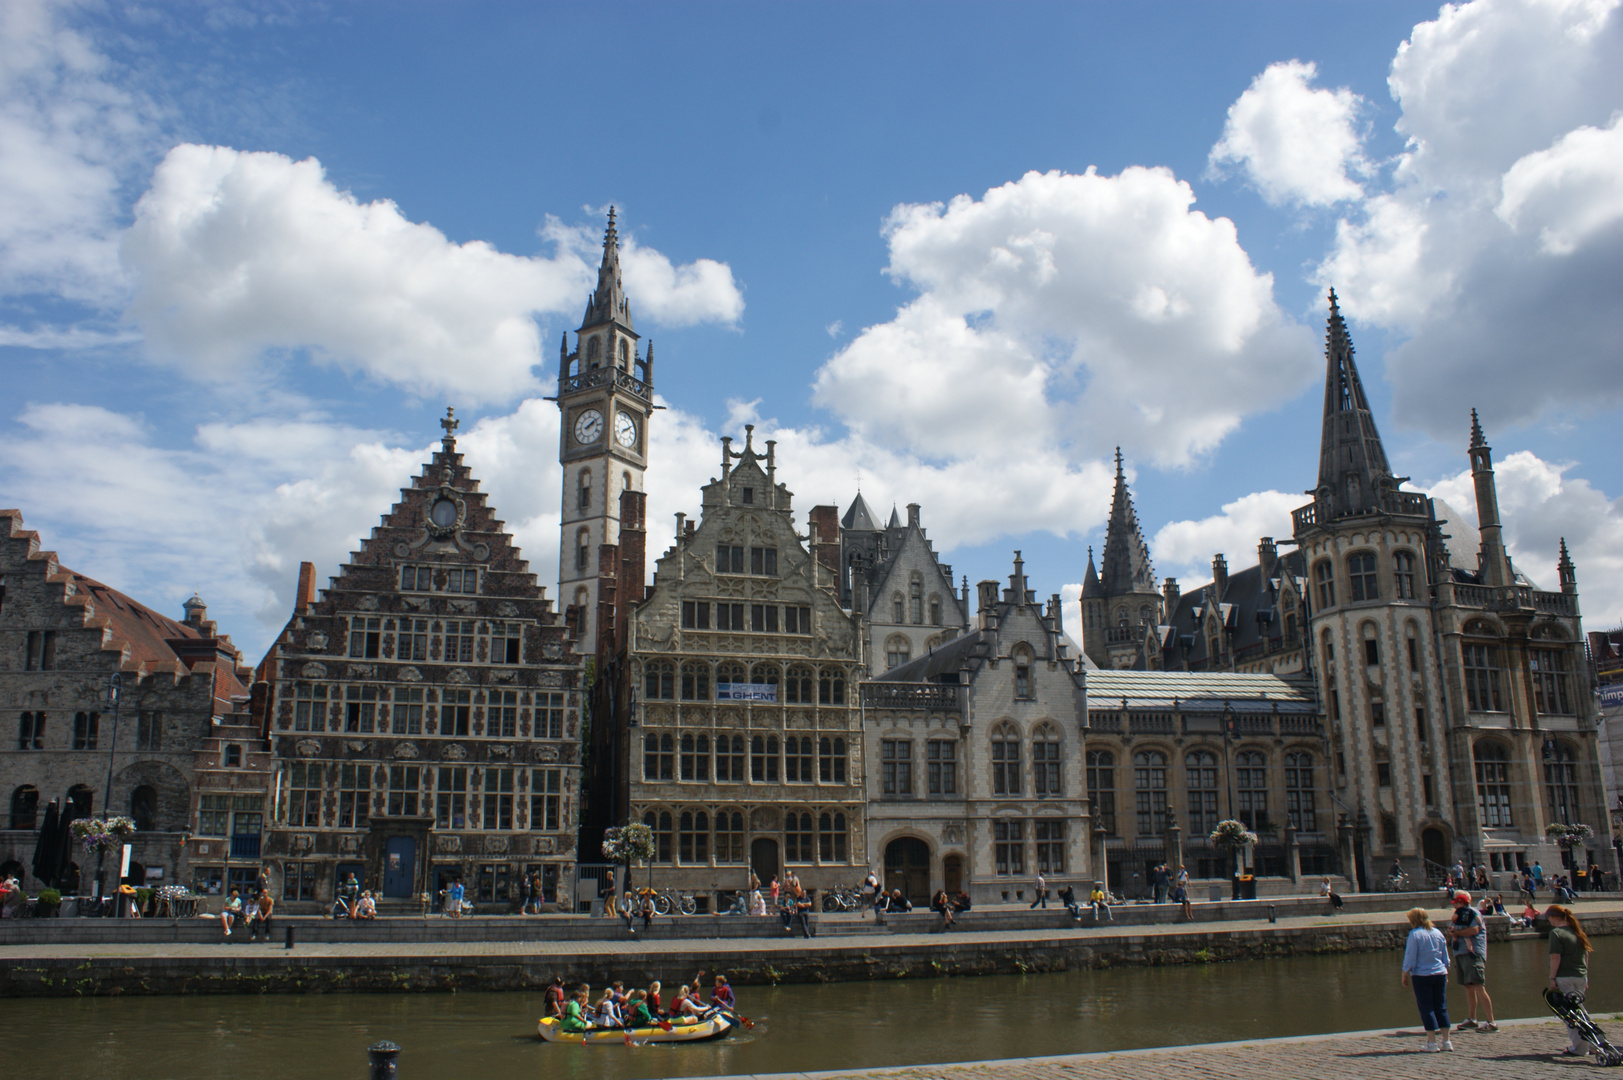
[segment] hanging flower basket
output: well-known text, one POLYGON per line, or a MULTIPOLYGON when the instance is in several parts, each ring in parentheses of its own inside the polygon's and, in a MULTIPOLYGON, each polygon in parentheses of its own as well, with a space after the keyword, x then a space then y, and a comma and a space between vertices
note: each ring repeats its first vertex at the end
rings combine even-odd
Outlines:
POLYGON ((1546 826, 1546 836, 1556 844, 1569 850, 1586 842, 1594 837, 1594 830, 1586 824, 1580 823, 1572 824, 1552 823, 1546 826))
POLYGON ((1219 822, 1209 837, 1213 845, 1223 850, 1234 851, 1256 843, 1258 838, 1256 833, 1246 829, 1242 822, 1230 819, 1219 822))
POLYGON ((80 841, 86 853, 99 854, 119 846, 135 834, 137 830, 133 820, 124 816, 114 816, 106 819, 77 819, 72 821, 70 826, 75 838, 80 841))
POLYGON ((615 863, 650 862, 655 854, 655 843, 653 830, 645 824, 634 823, 623 827, 611 828, 606 831, 602 846, 603 855, 615 863))

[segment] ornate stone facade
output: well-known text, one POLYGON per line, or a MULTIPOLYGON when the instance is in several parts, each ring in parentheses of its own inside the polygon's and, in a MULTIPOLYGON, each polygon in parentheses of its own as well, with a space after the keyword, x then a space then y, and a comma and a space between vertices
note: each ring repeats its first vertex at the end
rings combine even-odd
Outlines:
POLYGON ((298 608, 259 671, 271 687, 271 731, 277 759, 274 805, 266 852, 281 875, 282 894, 291 909, 331 903, 335 885, 351 873, 387 898, 433 898, 454 875, 463 877, 471 899, 499 907, 517 902, 525 876, 539 871, 551 890, 572 897, 582 708, 581 664, 559 616, 455 449, 455 420, 447 416, 443 446, 318 598, 309 563, 301 574, 298 608))
POLYGON ((863 619, 866 670, 875 675, 917 658, 968 629, 967 581, 962 596, 954 590, 951 566, 941 562, 921 524, 919 504, 908 504, 905 525, 894 509, 887 525, 880 529, 860 492, 841 520, 841 596, 843 604, 863 619))

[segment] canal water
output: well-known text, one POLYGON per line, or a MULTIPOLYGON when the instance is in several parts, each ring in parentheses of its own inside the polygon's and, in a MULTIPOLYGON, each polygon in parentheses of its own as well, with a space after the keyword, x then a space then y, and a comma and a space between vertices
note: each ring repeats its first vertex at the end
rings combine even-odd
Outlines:
MULTIPOLYGON (((6 1074, 17 1076, 94 1076, 101 1080, 180 1080, 205 1075, 240 1075, 307 1080, 364 1080, 367 1045, 385 1038, 400 1043, 402 1079, 433 1078, 613 1080, 837 1069, 1086 1052, 1380 1028, 1417 1028, 1413 996, 1400 985, 1396 952, 1037 975, 739 988, 739 1008, 758 1023, 754 1031, 706 1044, 584 1047, 541 1043, 536 1033, 540 993, 99 998, 0 1000, 6 1074)), ((1548 976, 1547 944, 1541 939, 1493 945, 1488 971, 1499 1017, 1548 1016, 1540 995, 1548 976)), ((1597 1014, 1623 1009, 1623 938, 1600 938, 1591 961, 1591 1004, 1597 1014)), ((1464 1019, 1464 991, 1450 986, 1450 1015, 1464 1019)))

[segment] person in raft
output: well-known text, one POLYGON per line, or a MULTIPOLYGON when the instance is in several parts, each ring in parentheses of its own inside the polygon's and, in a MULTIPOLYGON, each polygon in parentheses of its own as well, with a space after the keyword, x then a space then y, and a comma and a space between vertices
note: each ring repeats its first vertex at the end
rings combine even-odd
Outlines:
POLYGON ((563 1015, 559 1025, 560 1029, 565 1032, 580 1033, 588 1030, 589 1025, 585 1017, 585 1009, 587 1002, 587 992, 582 988, 576 992, 565 1005, 563 1015))

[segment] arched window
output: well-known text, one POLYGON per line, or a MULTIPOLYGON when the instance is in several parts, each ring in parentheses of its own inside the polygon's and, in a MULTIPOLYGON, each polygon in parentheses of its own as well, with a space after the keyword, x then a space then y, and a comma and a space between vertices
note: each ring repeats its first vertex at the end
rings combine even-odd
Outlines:
POLYGON ((1114 754, 1110 751, 1089 750, 1085 754, 1086 782, 1089 797, 1093 803, 1094 826, 1105 828, 1106 835, 1116 836, 1114 765, 1114 754))
POLYGON ((670 780, 674 778, 674 752, 675 744, 672 735, 668 733, 663 734, 648 732, 644 738, 644 780, 670 780))
POLYGON ((847 830, 846 815, 838 812, 833 813, 825 812, 819 815, 818 824, 819 856, 821 863, 842 863, 847 861, 847 830))
POLYGON ((710 701, 710 673, 708 665, 701 662, 689 662, 683 664, 681 671, 681 695, 683 700, 692 701, 710 701))
POLYGON ((681 863, 690 865, 707 863, 709 859, 709 816, 704 810, 697 811, 682 811, 678 820, 678 857, 681 863))
POLYGON ((893 606, 893 622, 899 624, 905 623, 905 602, 902 594, 898 592, 893 595, 892 608, 893 606))
POLYGON ((1478 742, 1474 749, 1475 766, 1480 819, 1482 826, 1508 828, 1513 826, 1509 758, 1507 749, 1498 741, 1485 739, 1478 742))
POLYGON ((1463 670, 1466 686, 1468 708, 1472 711, 1497 712, 1503 711, 1500 674, 1501 664, 1499 647, 1485 642, 1462 642, 1463 670))
POLYGON ((1198 837, 1209 834, 1216 826, 1218 819, 1218 760, 1213 752, 1201 750, 1186 754, 1186 767, 1189 831, 1191 836, 1198 837))
POLYGON ((1134 755, 1134 782, 1136 806, 1137 832, 1140 837, 1155 837, 1164 833, 1166 826, 1166 755, 1158 751, 1140 751, 1134 755))
POLYGON ((845 784, 847 773, 847 751, 846 742, 843 737, 822 736, 818 742, 819 780, 824 783, 845 784))
POLYGON ((1021 792, 1021 739, 1018 731, 1012 724, 1004 723, 995 727, 991 735, 992 789, 994 794, 1018 796, 1021 792))
POLYGON ((1376 556, 1371 552, 1359 552, 1349 556, 1347 562, 1349 578, 1349 595, 1353 602, 1379 599, 1376 556))
POLYGON ((1323 560, 1315 564, 1314 575, 1317 588, 1318 604, 1321 611, 1335 606, 1335 587, 1333 577, 1333 565, 1327 560, 1323 560))
POLYGON ((725 662, 717 665, 716 672, 716 679, 718 695, 723 691, 731 694, 731 685, 747 683, 747 674, 743 665, 731 662, 725 662))
POLYGON ((728 736, 722 733, 716 737, 715 762, 715 777, 718 782, 740 783, 745 781, 745 747, 743 735, 728 736))
POLYGON ((1305 752, 1290 752, 1285 755, 1285 784, 1288 824, 1299 832, 1317 832, 1313 757, 1305 752))
POLYGON ((895 634, 886 639, 885 651, 887 670, 893 669, 906 663, 910 660, 910 643, 905 635, 895 634))
POLYGON ((38 789, 31 785, 24 785, 15 789, 11 798, 9 828, 13 830, 31 830, 37 827, 37 821, 39 794, 38 789))
POLYGON ((751 779, 756 782, 776 783, 779 775, 779 739, 775 736, 754 736, 751 740, 751 779))
POLYGON ((1235 756, 1236 793, 1238 800, 1238 818, 1249 829, 1254 831, 1267 828, 1269 824, 1267 811, 1268 789, 1266 756, 1258 751, 1242 751, 1235 756))
POLYGON ((82 784, 71 787, 67 795, 68 809, 71 813, 72 817, 81 819, 93 816, 94 794, 91 788, 82 784))
POLYGON ((130 796, 130 815, 134 822, 138 831, 153 831, 156 826, 157 804, 157 791, 149 785, 140 785, 133 789, 130 796))
POLYGON ((714 816, 715 826, 715 856, 718 863, 740 864, 745 861, 745 840, 743 815, 739 810, 722 810, 716 812, 714 816))
POLYGON ((1360 631, 1364 656, 1364 663, 1370 667, 1376 667, 1380 665, 1381 659, 1377 627, 1371 622, 1365 622, 1360 625, 1360 631))
POLYGON ((668 661, 649 661, 645 667, 645 700, 673 699, 675 695, 675 674, 674 665, 668 661))
POLYGON ((587 350, 587 358, 588 370, 599 368, 601 361, 601 340, 595 336, 589 339, 587 350))
POLYGON ((708 734, 682 734, 680 746, 680 776, 683 781, 709 781, 710 741, 708 734))
POLYGON ((671 862, 672 848, 672 814, 668 811, 659 812, 649 811, 644 816, 643 823, 653 831, 656 852, 654 861, 667 864, 671 862))
POLYGON ((929 600, 930 624, 934 626, 939 626, 943 625, 943 614, 942 603, 939 595, 932 594, 929 600))
POLYGON ((1577 775, 1577 756, 1571 746, 1564 741, 1556 740, 1547 753, 1544 762, 1544 773, 1550 822, 1568 824, 1582 821, 1577 775))
POLYGON ((802 666, 791 666, 787 672, 784 690, 784 699, 787 703, 809 705, 816 703, 813 674, 810 668, 802 666))
POLYGON ((1417 673, 1420 669, 1420 649, 1418 627, 1415 622, 1409 621, 1405 628, 1405 640, 1408 668, 1411 673, 1417 673))
POLYGON ((1416 560, 1413 552, 1399 551, 1393 554, 1394 586, 1394 596, 1398 599, 1416 599, 1416 560))
POLYGON ((823 705, 845 705, 845 687, 844 672, 837 668, 825 668, 820 671, 819 684, 819 703, 823 705))
POLYGON ((1530 677, 1533 684, 1535 709, 1540 715, 1569 715, 1573 713, 1574 695, 1570 692, 1571 656, 1568 648, 1529 648, 1530 677))
POLYGON ((579 472, 578 483, 577 508, 579 512, 588 512, 591 508, 591 470, 583 469, 579 472))
POLYGON ((813 844, 813 819, 811 813, 791 813, 785 814, 785 862, 810 863, 815 859, 813 844))
POLYGON ((621 339, 618 344, 618 355, 619 361, 618 365, 621 370, 629 370, 629 344, 626 339, 621 339))
POLYGON ((576 570, 583 571, 589 569, 591 548, 590 541, 590 531, 586 528, 582 528, 577 531, 576 538, 576 570))
POLYGON ((796 783, 814 783, 813 763, 814 757, 814 739, 810 736, 798 736, 790 734, 785 741, 785 781, 796 783))
POLYGON ((923 610, 922 579, 916 572, 911 575, 909 587, 909 601, 910 621, 915 625, 921 625, 924 620, 923 610))
POLYGON ((1063 791, 1063 781, 1061 763, 1061 744, 1058 730, 1051 724, 1044 723, 1037 728, 1032 741, 1033 781, 1033 793, 1038 797, 1062 795, 1063 791))

